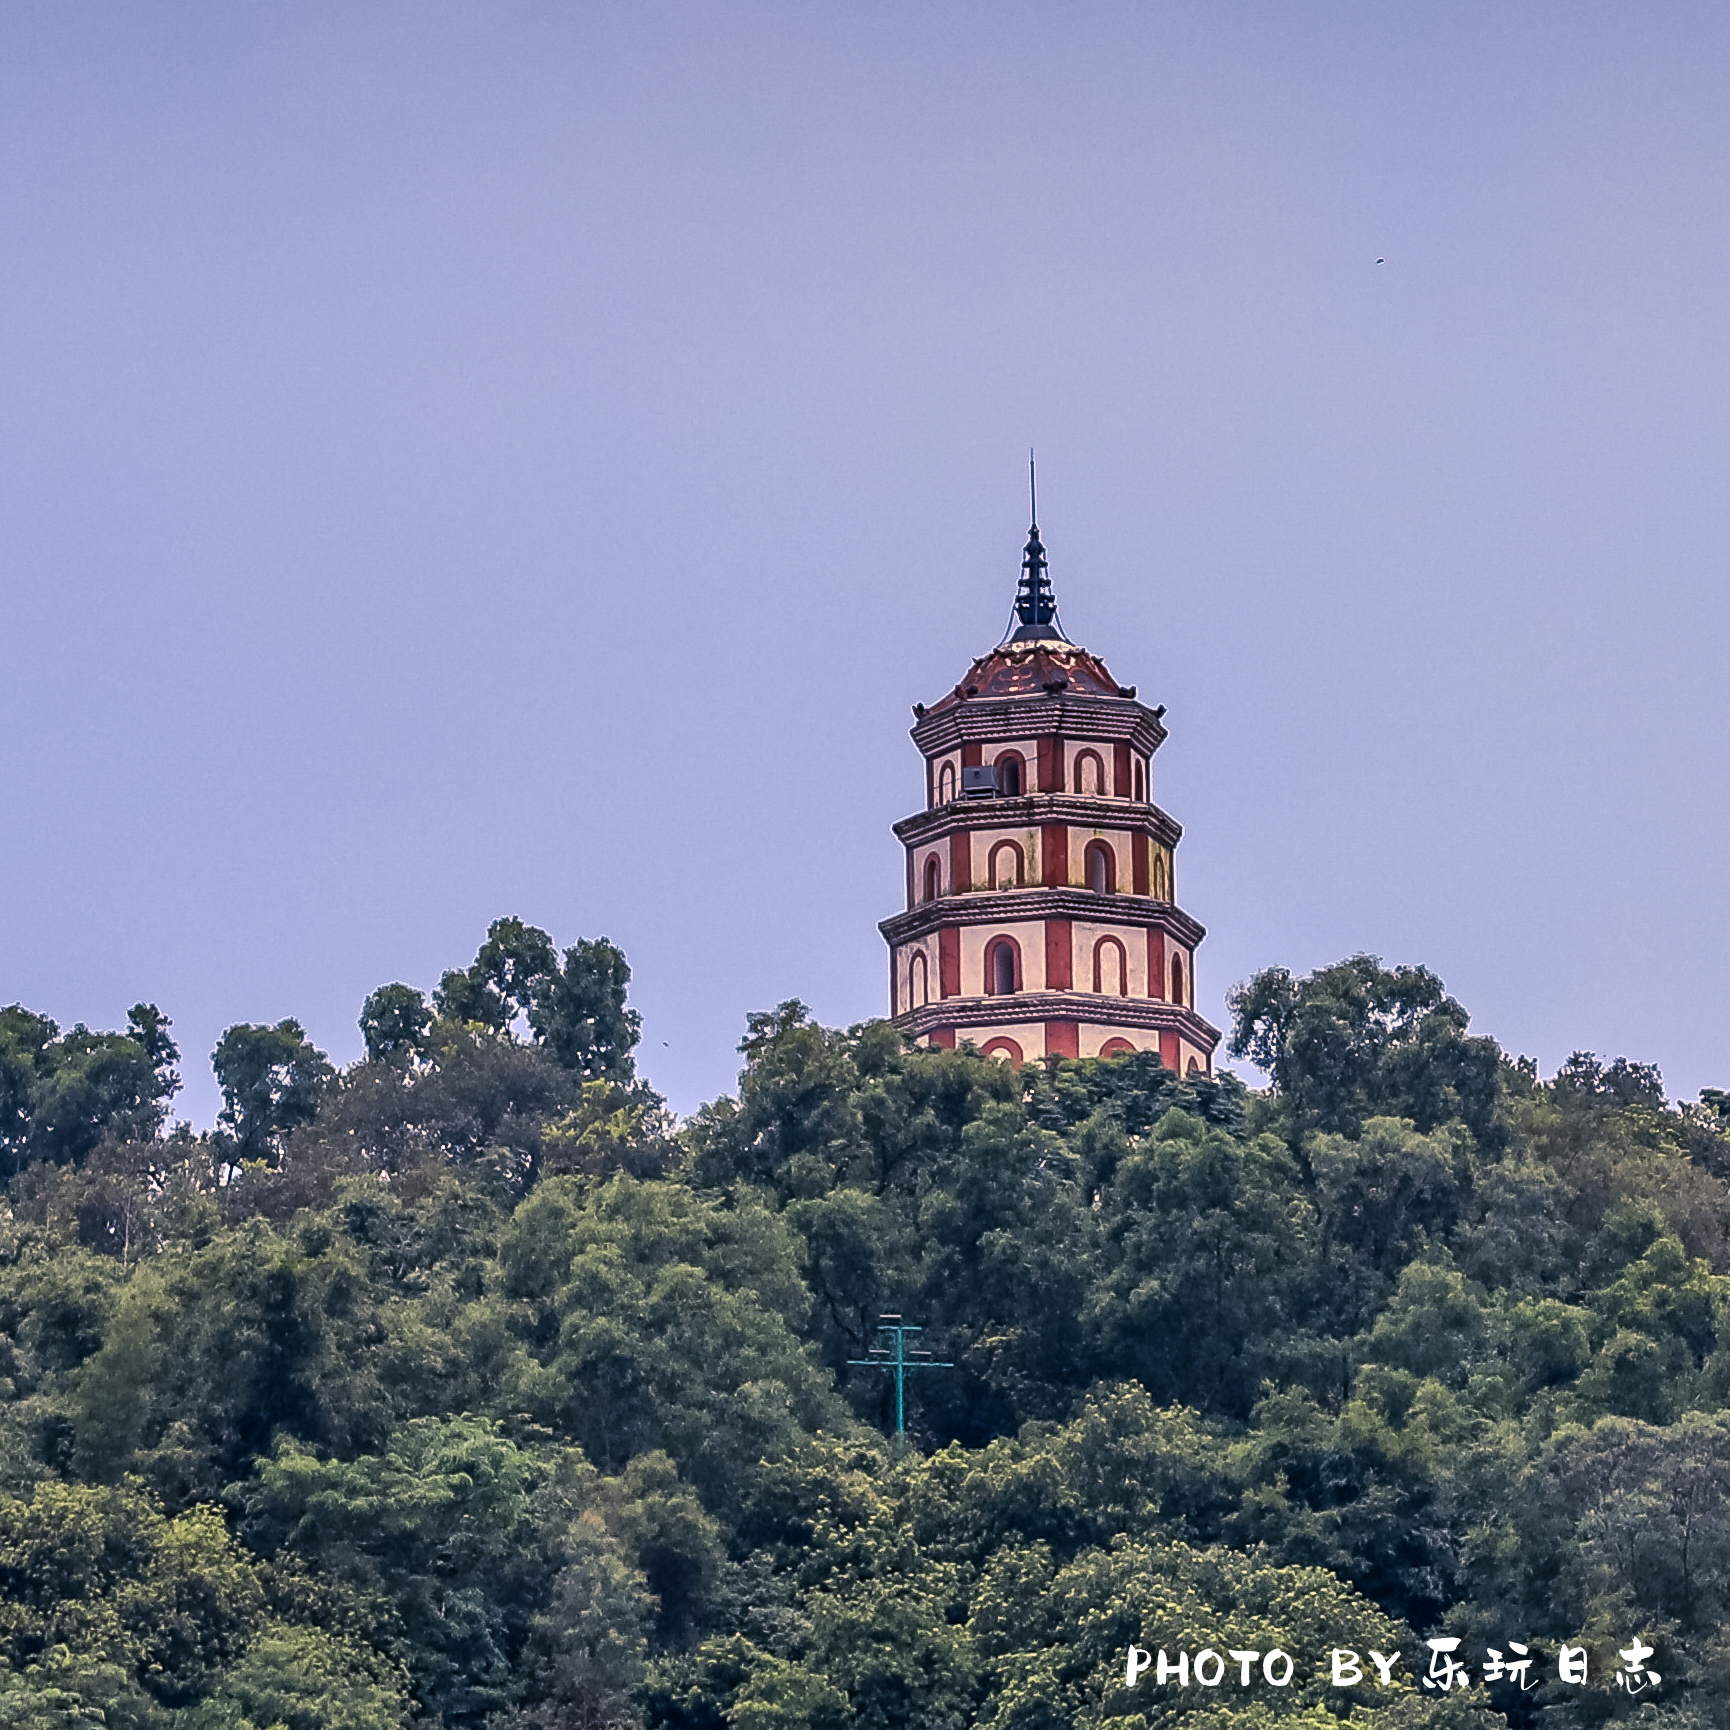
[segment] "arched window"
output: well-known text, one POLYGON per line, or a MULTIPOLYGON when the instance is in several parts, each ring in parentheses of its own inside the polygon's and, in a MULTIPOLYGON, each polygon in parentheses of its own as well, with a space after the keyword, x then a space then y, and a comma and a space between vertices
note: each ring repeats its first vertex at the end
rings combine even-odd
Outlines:
POLYGON ((1168 867, 1164 850, 1160 849, 1155 852, 1153 864, 1153 881, 1152 886, 1153 898, 1164 901, 1171 899, 1168 867))
POLYGON ((1016 1041, 1007 1037, 999 1036, 988 1041, 982 1049, 982 1055, 1009 1062, 1012 1067, 1019 1068, 1023 1061, 1023 1051, 1016 1041))
POLYGON ((1093 988, 1096 993, 1127 996, 1127 957, 1122 943, 1116 937, 1104 936, 1095 944, 1093 956, 1093 988))
POLYGON ((1078 754, 1075 762, 1077 791, 1082 795, 1102 796, 1105 778, 1103 762, 1097 752, 1085 750, 1078 754))
POLYGON ((1188 1061, 1186 1074, 1195 1075, 1201 1073, 1201 1067, 1196 1057, 1192 1055, 1188 1061))
POLYGON ((1015 994, 1020 988, 1020 955, 1015 941, 1007 937, 999 937, 992 940, 987 949, 985 959, 986 990, 988 994, 1003 996, 1015 994))
POLYGON ((939 858, 935 854, 927 859, 924 872, 924 900, 929 902, 940 898, 941 888, 941 873, 939 858))
POLYGON ((1186 1002, 1184 987, 1184 972, 1181 959, 1174 955, 1171 962, 1171 1001, 1182 1007, 1186 1002))
POLYGON ((1134 799, 1138 802, 1146 802, 1146 772, 1144 762, 1139 757, 1135 760, 1133 777, 1134 783, 1134 799))
POLYGON ((1020 888, 1024 883, 1024 855, 1019 843, 1003 840, 994 845, 990 854, 990 881, 993 889, 1020 888))
POLYGON ((1110 1058, 1125 1055, 1133 1052, 1137 1049, 1131 1041, 1120 1037, 1116 1037, 1104 1042, 1098 1055, 1102 1058, 1110 1058))
POLYGON ((1115 851, 1105 842, 1096 840, 1088 843, 1084 856, 1086 888, 1096 893, 1115 893, 1115 851))
POLYGON ((1008 751, 999 754, 994 763, 998 795, 1006 797, 1017 797, 1021 795, 1025 780, 1025 761, 1019 752, 1008 751))
POLYGON ((956 789, 956 777, 954 765, 946 761, 940 769, 938 781, 938 804, 946 804, 954 800, 956 789))
POLYGON ((909 1008, 914 1009, 925 1006, 929 1001, 927 960, 923 952, 915 952, 909 970, 909 1008))

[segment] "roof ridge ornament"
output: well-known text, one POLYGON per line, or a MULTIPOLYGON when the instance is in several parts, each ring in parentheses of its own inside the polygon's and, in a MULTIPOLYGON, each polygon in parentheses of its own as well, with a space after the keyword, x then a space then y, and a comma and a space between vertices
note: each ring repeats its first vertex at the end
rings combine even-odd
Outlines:
POLYGON ((1005 643, 1047 640, 1067 641, 1057 617, 1057 605, 1048 573, 1048 563, 1037 521, 1036 476, 1033 453, 1030 449, 1029 468, 1030 496, 1030 530, 1024 553, 1022 572, 1015 599, 1010 631, 1004 639, 1005 643))

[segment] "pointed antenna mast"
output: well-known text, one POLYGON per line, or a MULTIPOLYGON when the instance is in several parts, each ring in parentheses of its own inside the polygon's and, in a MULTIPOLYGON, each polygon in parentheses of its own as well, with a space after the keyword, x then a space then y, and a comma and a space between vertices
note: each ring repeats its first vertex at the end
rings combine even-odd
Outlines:
POLYGON ((1056 615, 1056 603, 1047 569, 1048 563, 1037 522, 1036 470, 1033 451, 1030 447, 1029 462, 1030 510, 1032 519, 1023 559, 1023 569, 1014 604, 1007 641, 1055 638, 1065 640, 1056 615))

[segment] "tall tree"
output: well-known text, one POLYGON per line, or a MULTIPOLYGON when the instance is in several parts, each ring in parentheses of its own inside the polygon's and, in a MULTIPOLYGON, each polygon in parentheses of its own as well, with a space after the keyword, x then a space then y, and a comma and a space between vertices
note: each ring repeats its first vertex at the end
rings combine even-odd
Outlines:
POLYGON ((369 1063, 406 1060, 424 1049, 433 1021, 433 1013, 423 993, 400 982, 379 987, 366 998, 359 1021, 369 1063))
MULTIPOLYGON (((631 971, 623 953, 605 938, 580 941, 560 954, 546 932, 513 916, 494 921, 470 968, 445 972, 433 997, 439 1017, 521 1037, 526 1029, 562 1067, 587 1080, 631 1081, 635 1073, 632 1053, 640 1037, 640 1017, 625 1002, 631 971)), ((407 988, 387 987, 368 1000, 368 1012, 399 1011, 404 1003, 384 996, 407 988)))
POLYGON ((178 1050, 170 1035, 168 1018, 152 1004, 137 1004, 129 1011, 127 1033, 97 1033, 79 1024, 63 1035, 53 1021, 15 1005, 0 1012, 0 1163, 8 1177, 32 1160, 79 1163, 104 1141, 147 1140, 161 1132, 169 1100, 179 1087, 178 1050))
POLYGON ((630 1081, 634 1074, 633 1051, 640 1038, 640 1015, 625 1002, 631 972, 623 952, 604 938, 580 941, 564 951, 562 965, 541 974, 529 1007, 529 1018, 536 1034, 562 1066, 589 1080, 630 1081))
POLYGON ((281 1135, 297 1125, 311 1121, 335 1072, 326 1055, 313 1046, 298 1021, 288 1018, 273 1026, 240 1023, 226 1030, 211 1057, 225 1103, 218 1121, 233 1139, 239 1159, 270 1157, 279 1150, 281 1135))
POLYGON ((494 920, 470 968, 445 972, 433 997, 438 1013, 447 1019, 481 1025, 496 1033, 508 1032, 528 1022, 532 1005, 558 967, 557 951, 547 933, 513 916, 494 920))
POLYGON ((47 1017, 15 1004, 0 1010, 0 1155, 4 1160, 6 1177, 12 1175, 24 1162, 31 1129, 35 1095, 39 1080, 53 1070, 52 1048, 60 1033, 57 1024, 47 1017))
POLYGON ((1408 1117, 1425 1133, 1447 1121, 1465 1121, 1482 1145, 1495 1140, 1502 1054, 1493 1039, 1467 1036, 1468 1014, 1431 971, 1421 967, 1384 968, 1376 957, 1360 954, 1296 980, 1284 967, 1264 970, 1230 993, 1232 1056, 1247 1058, 1268 1074, 1300 1137, 1316 1130, 1357 1136, 1364 1121, 1375 1116, 1408 1117))

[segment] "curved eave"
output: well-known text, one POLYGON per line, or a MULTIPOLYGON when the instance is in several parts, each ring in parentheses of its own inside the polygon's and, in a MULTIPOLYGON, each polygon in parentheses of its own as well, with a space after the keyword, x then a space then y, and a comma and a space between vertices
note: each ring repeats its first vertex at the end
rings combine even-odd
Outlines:
POLYGON ((1182 826, 1156 805, 1127 800, 1069 794, 1032 794, 1015 797, 960 799, 913 814, 892 826, 895 836, 908 845, 918 845, 958 831, 1006 827, 1031 827, 1059 823, 1078 828, 1140 831, 1174 848, 1182 836, 1182 826))
POLYGON ((890 945, 911 941, 941 927, 1006 923, 1035 919, 1067 919, 1076 922, 1128 925, 1162 930, 1192 951, 1205 939, 1205 928, 1174 903, 1137 895, 1109 894, 1066 887, 1033 888, 971 892, 926 902, 879 922, 879 930, 890 945))
POLYGON ((1158 712, 1133 699, 1058 693, 998 698, 982 696, 927 711, 910 730, 914 742, 926 757, 955 748, 964 742, 988 742, 1057 734, 1103 740, 1124 740, 1150 756, 1168 736, 1158 712))
POLYGON ((1005 996, 953 997, 932 1002, 893 1019, 895 1025, 915 1039, 944 1028, 959 1031, 1041 1021, 1084 1021, 1092 1024, 1176 1032, 1211 1056, 1223 1035, 1192 1010, 1161 999, 1128 998, 1097 993, 1044 991, 1017 993, 1005 996))

